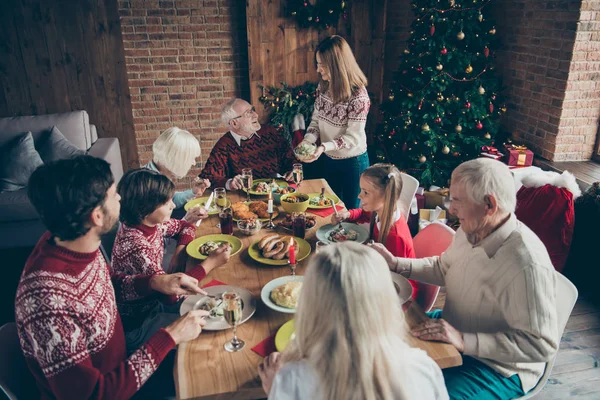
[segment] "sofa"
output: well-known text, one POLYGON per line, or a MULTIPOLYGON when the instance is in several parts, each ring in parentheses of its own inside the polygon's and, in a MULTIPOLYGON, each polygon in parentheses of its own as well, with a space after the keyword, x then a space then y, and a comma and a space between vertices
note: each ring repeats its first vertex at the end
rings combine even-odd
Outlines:
MULTIPOLYGON (((5 144, 27 132, 31 132, 35 144, 47 132, 56 127, 72 145, 88 154, 105 160, 109 163, 116 182, 123 176, 123 169, 118 138, 98 138, 96 127, 89 123, 89 116, 85 110, 64 113, 35 116, 28 116, 5 118, 0 118, 0 149, 5 144)), ((14 191, 8 191, 0 192, 0 249, 7 248, 34 246, 44 232, 45 228, 27 197, 27 188, 14 191)))

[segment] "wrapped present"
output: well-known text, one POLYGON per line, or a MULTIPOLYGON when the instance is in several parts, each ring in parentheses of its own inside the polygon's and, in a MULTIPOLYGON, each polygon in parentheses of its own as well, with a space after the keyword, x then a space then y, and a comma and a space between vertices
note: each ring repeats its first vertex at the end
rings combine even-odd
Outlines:
POLYGON ((433 209, 437 207, 444 207, 444 203, 445 199, 449 196, 449 188, 444 188, 430 187, 430 190, 424 192, 425 201, 424 204, 424 208, 429 209, 433 209))
POLYGON ((421 209, 419 212, 419 231, 420 231, 433 222, 437 222, 441 223, 446 224, 447 221, 446 216, 446 211, 441 209, 439 206, 434 209, 421 209))
POLYGON ((510 166, 532 166, 534 153, 525 146, 521 145, 509 144, 504 144, 507 152, 505 159, 506 164, 510 166))
POLYGON ((479 156, 491 158, 497 160, 501 160, 504 156, 504 154, 499 152, 498 149, 492 146, 482 146, 482 151, 479 156))

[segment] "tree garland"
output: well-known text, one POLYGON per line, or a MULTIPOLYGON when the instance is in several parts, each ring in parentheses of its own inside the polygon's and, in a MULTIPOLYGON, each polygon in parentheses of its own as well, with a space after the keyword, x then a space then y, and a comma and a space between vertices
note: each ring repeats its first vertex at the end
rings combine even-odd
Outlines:
POLYGON ((269 124, 278 129, 290 142, 292 137, 291 127, 296 115, 301 114, 304 118, 307 127, 310 123, 316 96, 317 83, 307 82, 302 85, 291 87, 284 82, 281 82, 282 87, 267 86, 259 85, 262 91, 262 95, 258 98, 269 114, 269 124))
POLYGON ((291 17, 295 18, 299 26, 303 28, 315 27, 319 29, 327 29, 338 24, 340 15, 347 20, 347 7, 348 1, 332 0, 316 0, 316 4, 313 5, 309 0, 290 0, 288 3, 288 13, 291 17))

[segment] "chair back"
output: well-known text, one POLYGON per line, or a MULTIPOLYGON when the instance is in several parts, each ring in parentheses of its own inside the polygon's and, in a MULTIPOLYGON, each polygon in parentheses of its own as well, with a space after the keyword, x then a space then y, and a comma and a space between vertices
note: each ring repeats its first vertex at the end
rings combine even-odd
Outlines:
MULTIPOLYGON (((570 315, 578 297, 578 292, 576 288, 565 276, 560 273, 555 271, 556 280, 555 285, 555 296, 557 316, 558 340, 559 345, 570 315)), ((556 360, 556 353, 553 358, 547 363, 544 372, 542 376, 534 388, 524 396, 518 399, 529 399, 540 393, 547 382, 552 370, 554 364, 556 360)))
POLYGON ((402 184, 403 184, 401 193, 399 201, 399 208, 402 215, 408 221, 410 214, 411 204, 417 190, 419 186, 419 181, 415 178, 407 174, 401 172, 402 184))
POLYGON ((0 393, 4 394, 9 400, 22 399, 32 399, 40 397, 35 380, 27 365, 21 349, 16 327, 16 323, 8 323, 0 327, 0 393))
MULTIPOLYGON (((440 256, 449 247, 453 240, 455 233, 451 228, 444 224, 436 222, 433 222, 427 226, 413 238, 413 242, 416 258, 422 258, 436 256, 440 256)), ((423 283, 419 283, 419 289, 416 301, 425 311, 430 311, 436 299, 439 292, 439 286, 423 283)))

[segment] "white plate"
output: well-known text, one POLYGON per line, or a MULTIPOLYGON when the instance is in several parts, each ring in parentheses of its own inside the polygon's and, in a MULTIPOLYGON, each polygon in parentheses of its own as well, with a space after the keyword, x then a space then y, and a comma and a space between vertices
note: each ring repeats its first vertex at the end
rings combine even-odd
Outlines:
POLYGON ((399 274, 392 272, 390 272, 396 290, 400 299, 401 304, 404 304, 412 298, 412 286, 408 280, 404 277, 399 274))
POLYGON ((274 279, 266 284, 261 291, 261 298, 265 305, 273 310, 278 311, 284 313, 295 313, 297 309, 293 309, 279 306, 272 301, 270 295, 273 290, 278 287, 288 282, 302 282, 304 278, 303 276, 290 276, 286 276, 274 279))
MULTIPOLYGON (((241 298, 243 302, 242 319, 239 324, 240 325, 247 321, 256 312, 256 302, 253 296, 248 290, 234 286, 224 285, 216 285, 204 289, 208 294, 216 296, 228 291, 235 291, 241 298)), ((209 297, 200 294, 196 295, 189 296, 185 299, 180 308, 180 315, 184 315, 189 311, 197 309, 209 299, 209 297)), ((228 329, 232 327, 227 323, 223 317, 211 318, 206 318, 207 323, 203 328, 203 330, 212 331, 228 329)))

